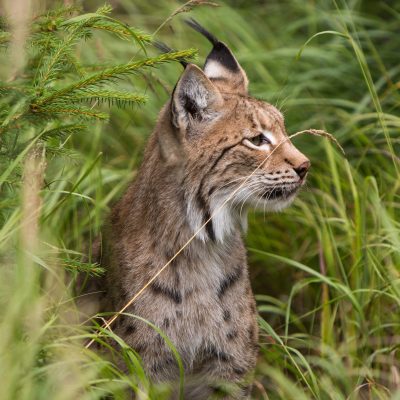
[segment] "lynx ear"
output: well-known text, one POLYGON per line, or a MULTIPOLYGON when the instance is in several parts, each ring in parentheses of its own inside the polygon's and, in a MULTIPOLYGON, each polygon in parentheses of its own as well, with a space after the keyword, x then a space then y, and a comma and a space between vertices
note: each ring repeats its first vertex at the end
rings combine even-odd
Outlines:
POLYGON ((193 64, 188 64, 183 73, 173 93, 171 106, 172 116, 172 122, 174 126, 185 130, 196 125, 196 123, 205 122, 209 121, 216 117, 219 107, 223 101, 222 97, 218 89, 206 76, 202 70, 193 64))
POLYGON ((246 74, 228 47, 209 32, 193 19, 190 19, 186 21, 188 25, 203 35, 213 44, 213 48, 206 60, 204 67, 204 73, 222 91, 246 95, 248 92, 248 80, 246 74))

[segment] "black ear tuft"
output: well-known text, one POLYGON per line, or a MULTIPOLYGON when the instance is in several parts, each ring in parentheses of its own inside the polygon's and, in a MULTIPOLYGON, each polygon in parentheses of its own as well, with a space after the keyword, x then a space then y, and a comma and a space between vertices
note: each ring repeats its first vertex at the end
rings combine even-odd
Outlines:
POLYGON ((213 44, 213 48, 211 52, 208 56, 205 64, 206 66, 207 62, 212 60, 216 61, 232 72, 238 72, 240 67, 237 61, 227 46, 219 40, 202 26, 195 20, 195 19, 191 18, 184 21, 189 25, 189 26, 204 36, 213 44))
POLYGON ((190 19, 185 21, 189 26, 204 36, 213 44, 213 48, 206 60, 204 67, 204 71, 207 77, 217 84, 222 91, 227 92, 234 92, 242 94, 246 94, 247 92, 248 81, 245 73, 229 48, 222 42, 193 19, 190 19))
POLYGON ((214 45, 218 44, 219 40, 202 26, 194 19, 190 18, 185 20, 186 24, 188 25, 195 30, 200 33, 204 36, 214 45))
POLYGON ((235 73, 239 72, 240 68, 238 63, 226 45, 219 41, 213 48, 207 58, 206 63, 210 61, 215 61, 221 64, 226 68, 231 71, 235 73))
MULTIPOLYGON (((155 47, 163 53, 168 53, 176 51, 167 45, 164 43, 160 41, 155 40, 153 41, 152 42, 153 46, 155 47)), ((188 62, 184 60, 179 60, 180 63, 185 69, 188 64, 188 62)))

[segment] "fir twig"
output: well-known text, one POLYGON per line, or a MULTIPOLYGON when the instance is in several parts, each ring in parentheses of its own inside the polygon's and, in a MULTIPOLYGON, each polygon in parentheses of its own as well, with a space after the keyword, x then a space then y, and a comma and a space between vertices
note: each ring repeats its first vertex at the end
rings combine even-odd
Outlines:
POLYGON ((111 32, 117 35, 122 39, 127 40, 131 35, 130 31, 131 32, 135 32, 136 37, 142 42, 147 43, 151 42, 152 36, 147 34, 145 34, 139 31, 135 30, 131 27, 130 27, 128 31, 124 26, 117 26, 114 24, 106 24, 94 23, 90 26, 94 29, 106 31, 111 32))
POLYGON ((82 124, 67 124, 48 129, 45 130, 41 137, 42 139, 43 140, 50 137, 61 137, 72 134, 76 133, 83 130, 86 126, 82 124))
POLYGON ((74 97, 74 101, 77 100, 77 101, 82 100, 91 101, 95 100, 99 102, 99 103, 106 102, 110 105, 117 104, 117 105, 134 104, 144 104, 148 97, 141 95, 124 91, 98 90, 97 91, 93 91, 77 93, 74 97))
POLYGON ((63 22, 60 26, 68 28, 70 26, 75 27, 75 30, 79 31, 83 27, 93 27, 95 24, 97 29, 104 27, 105 29, 109 28, 113 26, 118 28, 124 32, 126 36, 131 36, 137 43, 146 54, 146 50, 142 39, 143 35, 139 35, 126 24, 122 23, 122 22, 108 16, 108 10, 105 9, 105 5, 104 10, 100 9, 95 13, 89 13, 77 16, 68 20, 63 22))
POLYGON ((95 111, 91 108, 77 107, 64 107, 55 105, 57 106, 39 107, 33 111, 38 114, 67 114, 71 116, 76 115, 85 118, 93 118, 101 120, 106 120, 110 117, 107 114, 95 111))
POLYGON ((114 80, 128 74, 134 73, 143 68, 150 67, 154 67, 163 63, 171 61, 179 61, 193 58, 196 53, 196 50, 192 49, 190 50, 180 51, 162 54, 156 57, 107 68, 100 72, 78 81, 39 99, 34 102, 32 106, 34 108, 42 106, 53 102, 57 99, 61 99, 75 94, 77 91, 86 90, 98 85, 114 80))

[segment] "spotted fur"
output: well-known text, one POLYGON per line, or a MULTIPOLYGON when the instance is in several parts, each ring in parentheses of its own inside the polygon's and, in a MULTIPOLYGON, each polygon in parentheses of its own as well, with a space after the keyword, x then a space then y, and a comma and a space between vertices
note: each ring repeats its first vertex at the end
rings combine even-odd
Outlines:
MULTIPOLYGON (((270 211, 280 210, 290 203, 303 183, 309 164, 307 158, 295 148, 286 135, 283 114, 272 105, 249 96, 247 92, 247 77, 227 46, 214 38, 212 50, 203 70, 192 64, 188 64, 178 82, 170 100, 161 111, 154 131, 149 140, 141 167, 136 178, 120 201, 115 205, 104 231, 101 249, 98 253, 98 261, 107 268, 107 273, 98 286, 102 290, 100 311, 117 311, 147 283, 154 275, 209 218, 209 223, 135 302, 132 312, 152 322, 166 333, 178 350, 183 360, 187 382, 185 399, 204 399, 215 394, 221 382, 228 381, 237 385, 230 398, 247 398, 250 390, 248 379, 256 363, 258 335, 255 301, 250 286, 246 256, 242 235, 246 225, 246 211, 249 206, 257 206, 270 211), (258 138, 263 144, 257 148, 258 138), (257 171, 245 182, 258 166, 257 171)), ((114 324, 114 331, 139 353, 149 376, 156 381, 177 381, 178 369, 171 352, 157 333, 143 322, 125 316, 123 322, 114 324)))

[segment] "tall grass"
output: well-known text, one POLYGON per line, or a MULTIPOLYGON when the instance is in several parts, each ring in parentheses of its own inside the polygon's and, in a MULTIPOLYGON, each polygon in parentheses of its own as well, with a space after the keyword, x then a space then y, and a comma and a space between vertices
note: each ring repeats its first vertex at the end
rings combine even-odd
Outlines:
MULTIPOLYGON (((289 133, 313 127, 329 131, 339 140, 346 153, 345 157, 326 140, 303 136, 294 139, 296 144, 313 161, 308 184, 292 207, 279 214, 252 213, 247 242, 254 291, 257 295, 260 330, 260 354, 253 393, 255 399, 400 399, 400 365, 399 361, 400 327, 400 180, 399 49, 400 7, 399 2, 351 1, 232 1, 217 8, 195 8, 191 13, 232 48, 249 76, 251 93, 276 105, 284 112, 289 133)), ((95 399, 108 395, 117 399, 125 399, 125 388, 130 387, 142 398, 160 399, 169 397, 169 388, 152 384, 146 377, 137 354, 108 330, 102 332, 119 342, 121 350, 106 358, 83 346, 92 335, 80 324, 70 281, 64 272, 93 267, 80 262, 81 256, 97 234, 113 202, 122 194, 140 162, 142 151, 160 108, 167 98, 182 70, 173 63, 145 73, 142 80, 135 80, 135 92, 148 95, 148 103, 142 107, 112 108, 109 123, 94 123, 86 134, 68 134, 62 142, 62 152, 53 152, 46 159, 45 150, 33 153, 23 145, 11 158, 3 158, 1 206, 0 353, 0 399, 95 399), (123 373, 118 366, 123 362, 131 373, 123 373)), ((171 1, 115 1, 113 16, 151 34, 184 3, 171 1)), ((79 59, 86 64, 126 61, 126 54, 133 54, 131 44, 100 32, 76 50, 79 59)), ((209 50, 208 44, 183 24, 181 15, 177 15, 157 32, 157 37, 177 49, 199 47, 200 63, 209 50)), ((10 53, 0 50, 2 81, 10 78, 7 66, 10 53)), ((94 0, 85 2, 86 11, 94 11, 100 4, 94 0)))

